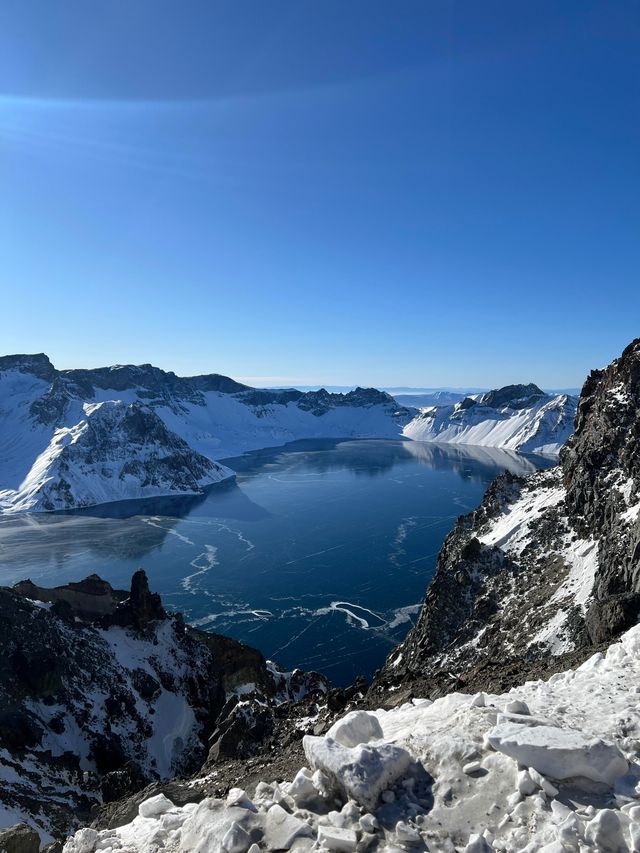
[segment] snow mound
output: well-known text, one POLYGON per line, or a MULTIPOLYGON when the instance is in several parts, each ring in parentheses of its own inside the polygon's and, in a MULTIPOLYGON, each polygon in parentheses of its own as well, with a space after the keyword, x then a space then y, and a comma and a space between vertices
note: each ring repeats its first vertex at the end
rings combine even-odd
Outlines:
POLYGON ((342 794, 348 799, 352 799, 368 808, 374 808, 381 793, 396 781, 408 767, 411 761, 411 756, 405 749, 386 743, 375 746, 361 743, 352 748, 346 747, 328 737, 305 736, 303 743, 305 754, 312 766, 321 772, 324 790, 342 794))
POLYGON ((502 851, 506 853, 582 851, 629 853, 640 850, 640 626, 635 626, 604 654, 597 654, 579 668, 554 675, 547 681, 528 682, 507 694, 451 694, 432 703, 419 699, 392 710, 348 715, 333 727, 331 736, 305 739, 305 749, 311 768, 302 768, 291 783, 259 783, 252 798, 234 789, 226 800, 208 799, 178 809, 159 797, 142 804, 136 820, 115 830, 83 830, 68 840, 63 853, 110 851, 153 853, 161 848, 176 853, 216 850, 228 853, 255 853, 259 850, 402 851, 502 851))
POLYGON ((374 714, 363 711, 352 711, 336 722, 328 731, 326 736, 346 747, 354 747, 360 744, 369 742, 383 737, 383 731, 377 718, 374 714))
POLYGON ((486 737, 493 748, 515 759, 519 764, 535 768, 540 773, 560 780, 575 777, 582 777, 610 785, 627 772, 628 763, 617 747, 598 738, 585 737, 580 731, 544 725, 530 726, 516 723, 503 723, 496 726, 486 737))

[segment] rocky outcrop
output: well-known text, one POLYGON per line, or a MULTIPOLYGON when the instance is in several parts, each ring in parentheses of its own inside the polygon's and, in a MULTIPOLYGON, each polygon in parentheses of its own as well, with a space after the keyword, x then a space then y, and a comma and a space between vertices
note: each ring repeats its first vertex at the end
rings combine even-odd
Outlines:
MULTIPOLYGON (((540 676, 577 663, 635 623, 640 613, 640 338, 606 369, 592 372, 584 386, 577 411, 575 433, 561 453, 560 466, 519 479, 506 473, 491 485, 479 509, 460 519, 444 543, 419 621, 403 643, 391 653, 370 691, 369 702, 396 703, 412 695, 441 695, 453 689, 501 689, 526 678, 540 676)), ((514 391, 516 399, 524 389, 514 391)))
POLYGON ((189 775, 206 765, 213 768, 219 760, 246 758, 258 753, 281 727, 274 720, 286 704, 302 717, 327 700, 328 681, 314 673, 282 673, 256 650, 226 637, 205 633, 185 625, 179 614, 167 614, 158 595, 150 591, 146 575, 141 569, 133 575, 130 591, 117 590, 96 576, 49 590, 25 580, 12 589, 0 588, 0 800, 0 806, 59 837, 78 822, 87 822, 99 804, 125 797, 151 783, 164 784, 173 777, 189 775), (254 724, 258 713, 263 727, 254 724))
POLYGON ((518 384, 505 386, 499 389, 495 389, 485 393, 478 400, 479 405, 490 406, 488 407, 499 408, 506 407, 514 409, 518 409, 525 408, 533 404, 537 401, 548 396, 537 385, 533 383, 527 384, 518 384))
POLYGON ((24 823, 20 823, 5 829, 0 829, 0 850, 3 853, 38 853, 40 846, 40 838, 38 833, 30 826, 24 823))
POLYGON ((46 381, 52 381, 55 377, 57 372, 48 357, 43 353, 36 354, 21 354, 0 356, 0 372, 5 371, 14 371, 27 373, 46 381))
POLYGON ((301 395, 298 405, 302 410, 310 412, 319 418, 335 407, 361 407, 365 408, 380 405, 391 408, 391 412, 396 412, 399 420, 404 417, 410 415, 410 410, 397 404, 393 397, 386 393, 374 388, 357 388, 345 394, 331 393, 323 388, 317 391, 308 392, 301 395))
POLYGON ((69 612, 75 617, 83 619, 94 619, 101 616, 113 615, 119 604, 128 598, 128 593, 120 590, 116 590, 107 582, 94 574, 83 580, 52 588, 47 588, 36 585, 29 579, 16 583, 12 591, 25 598, 56 606, 56 611, 60 613, 69 612))
POLYGON ((579 532, 597 531, 600 568, 597 579, 591 620, 596 621, 596 611, 600 611, 606 622, 608 613, 623 606, 629 610, 631 618, 635 619, 639 612, 637 594, 640 590, 640 339, 636 339, 607 369, 591 373, 584 386, 577 413, 575 433, 561 456, 568 513, 579 532), (620 606, 620 595, 626 598, 625 604, 620 606))

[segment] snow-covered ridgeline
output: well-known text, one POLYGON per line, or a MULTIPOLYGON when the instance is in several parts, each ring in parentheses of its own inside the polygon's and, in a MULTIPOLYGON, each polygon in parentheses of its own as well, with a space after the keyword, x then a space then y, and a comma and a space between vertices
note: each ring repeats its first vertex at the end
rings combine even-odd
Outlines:
POLYGON ((300 439, 331 438, 402 438, 504 448, 519 452, 555 454, 571 431, 575 409, 574 398, 545 396, 536 386, 512 386, 449 406, 423 411, 401 406, 386 392, 359 388, 346 394, 253 389, 218 375, 182 379, 148 365, 58 372, 43 355, 0 357, 0 512, 66 509, 114 501, 183 494, 200 494, 208 486, 234 475, 215 461, 266 447, 278 446, 300 439))
POLYGON ((176 434, 170 432, 156 413, 136 403, 127 404, 121 401, 105 401, 76 407, 71 425, 54 427, 49 443, 39 454, 22 480, 12 488, 0 489, 0 511, 50 510, 89 506, 116 501, 185 494, 199 494, 206 487, 234 476, 232 471, 198 453, 176 434))
POLYGON ((531 681, 502 695, 454 693, 433 702, 418 699, 390 711, 353 712, 334 724, 324 737, 305 737, 307 764, 290 783, 260 783, 252 797, 234 788, 225 800, 211 799, 177 808, 162 795, 143 802, 133 823, 111 830, 82 829, 66 842, 65 853, 90 853, 94 850, 153 853, 160 847, 173 853, 214 850, 238 853, 285 849, 368 850, 421 850, 520 853, 582 851, 629 853, 640 849, 640 687, 640 627, 636 626, 604 654, 597 653, 576 669, 556 674, 547 681, 531 681))
POLYGON ((49 373, 38 363, 0 359, 0 512, 65 509, 113 501, 183 494, 201 494, 204 488, 234 475, 232 471, 214 460, 303 438, 399 438, 403 424, 412 417, 412 410, 403 409, 388 395, 373 389, 358 389, 346 395, 265 391, 247 388, 223 377, 198 377, 187 381, 151 368, 117 368, 107 371, 74 371, 58 374, 49 364, 49 373))
POLYGON ((556 455, 571 433, 576 410, 576 399, 565 395, 550 397, 543 395, 534 397, 521 408, 504 405, 499 407, 484 405, 480 402, 466 409, 464 401, 451 406, 433 407, 426 408, 406 425, 402 433, 413 440, 430 441, 481 446, 495 446, 520 452, 547 455, 556 455))

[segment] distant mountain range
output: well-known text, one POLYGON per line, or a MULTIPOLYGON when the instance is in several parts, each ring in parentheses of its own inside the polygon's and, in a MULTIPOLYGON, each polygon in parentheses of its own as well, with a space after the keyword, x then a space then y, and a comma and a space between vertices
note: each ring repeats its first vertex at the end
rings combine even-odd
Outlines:
MULTIPOLYGON (((395 398, 413 396, 419 397, 430 396, 443 398, 448 394, 461 399, 466 396, 484 393, 492 389, 486 387, 464 386, 459 387, 453 386, 429 387, 388 386, 381 386, 380 390, 387 392, 395 398)), ((352 385, 297 385, 289 387, 304 391, 313 391, 321 388, 334 393, 346 393, 356 387, 352 385)), ((565 388, 547 388, 543 391, 552 396, 563 394, 578 396, 580 392, 580 387, 569 387, 565 388)), ((277 388, 282 390, 283 385, 277 388)))
POLYGON ((513 386, 453 401, 451 392, 433 391, 431 409, 404 404, 383 390, 358 388, 341 394, 325 390, 257 389, 218 374, 182 378, 148 364, 57 371, 45 354, 0 356, 0 511, 47 511, 74 508, 115 501, 171 495, 197 494, 235 474, 218 460, 304 438, 403 438, 509 448, 521 452, 555 454, 571 433, 576 400, 568 395, 548 396, 536 386, 513 386))

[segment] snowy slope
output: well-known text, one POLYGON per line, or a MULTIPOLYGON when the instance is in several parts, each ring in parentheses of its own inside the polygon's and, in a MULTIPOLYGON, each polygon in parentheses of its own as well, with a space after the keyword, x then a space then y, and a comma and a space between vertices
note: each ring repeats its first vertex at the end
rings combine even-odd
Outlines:
POLYGON ((244 731, 248 756, 271 734, 279 704, 300 703, 301 715, 327 694, 328 683, 321 675, 299 671, 285 672, 275 663, 267 663, 258 651, 226 637, 199 632, 163 610, 159 596, 150 592, 144 571, 134 573, 130 590, 116 590, 95 575, 75 583, 53 588, 39 587, 27 580, 10 589, 0 587, 0 831, 18 821, 27 821, 46 839, 60 837, 90 818, 91 808, 141 789, 149 783, 199 771, 211 750, 240 752, 237 734, 244 731), (263 729, 242 722, 253 715, 261 720, 263 729), (226 737, 233 742, 222 749, 219 742, 226 737))
POLYGON ((468 398, 451 406, 430 407, 425 409, 404 428, 403 433, 406 437, 416 440, 499 447, 525 453, 556 455, 572 432, 577 403, 575 398, 564 395, 550 397, 537 389, 540 393, 530 393, 524 398, 515 398, 505 401, 499 397, 496 405, 492 397, 507 389, 482 395, 478 400, 468 398))
MULTIPOLYGON (((233 472, 194 451, 178 436, 170 432, 155 413, 137 403, 127 404, 119 401, 71 406, 71 425, 54 428, 49 443, 36 457, 27 473, 13 489, 0 489, 0 510, 55 510, 94 505, 107 502, 176 494, 199 494, 207 486, 233 476, 233 472)), ((34 427, 29 433, 30 445, 43 444, 43 428, 34 427)), ((15 467, 25 443, 14 445, 12 460, 15 467)))
POLYGON ((548 398, 534 386, 513 386, 530 394, 524 400, 502 389, 446 407, 431 408, 421 413, 398 404, 387 392, 358 388, 345 394, 316 391, 253 389, 219 375, 181 378, 148 365, 64 371, 56 371, 45 355, 0 357, 0 512, 55 510, 151 496, 200 493, 204 487, 233 475, 214 461, 304 438, 402 438, 499 447, 522 452, 555 453, 570 433, 575 408, 571 397, 548 398))
POLYGON ((0 611, 4 625, 11 627, 11 635, 1 637, 4 656, 0 697, 1 732, 0 737, 0 827, 10 825, 9 812, 35 826, 40 833, 56 835, 70 825, 70 814, 85 814, 90 805, 101 800, 101 786, 108 774, 130 760, 143 780, 167 777, 194 769, 206 754, 204 739, 205 709, 220 688, 220 676, 207 649, 185 635, 184 624, 168 619, 152 623, 143 637, 136 628, 113 625, 103 629, 77 620, 58 619, 50 605, 22 599, 3 589, 0 595, 0 611))
POLYGON ((579 851, 626 853, 640 850, 640 767, 638 760, 640 717, 637 686, 640 681, 640 629, 637 625, 604 654, 597 653, 577 669, 555 674, 549 681, 531 681, 502 695, 453 693, 434 702, 420 698, 391 711, 353 712, 334 724, 324 737, 304 737, 308 768, 302 768, 290 783, 260 783, 251 799, 241 789, 232 789, 225 800, 211 798, 179 808, 161 794, 142 803, 134 821, 118 828, 101 831, 84 829, 68 840, 63 853, 91 853, 100 849, 142 853, 218 850, 239 853, 286 849, 367 850, 387 851, 412 850, 521 853, 579 851))
POLYGON ((183 379, 149 366, 57 372, 44 356, 15 356, 0 358, 0 512, 57 510, 115 501, 178 494, 198 494, 209 485, 233 476, 233 472, 213 461, 254 449, 281 445, 300 438, 400 438, 403 425, 410 420, 415 411, 399 407, 391 396, 373 389, 357 389, 346 394, 252 389, 217 375, 183 379))

